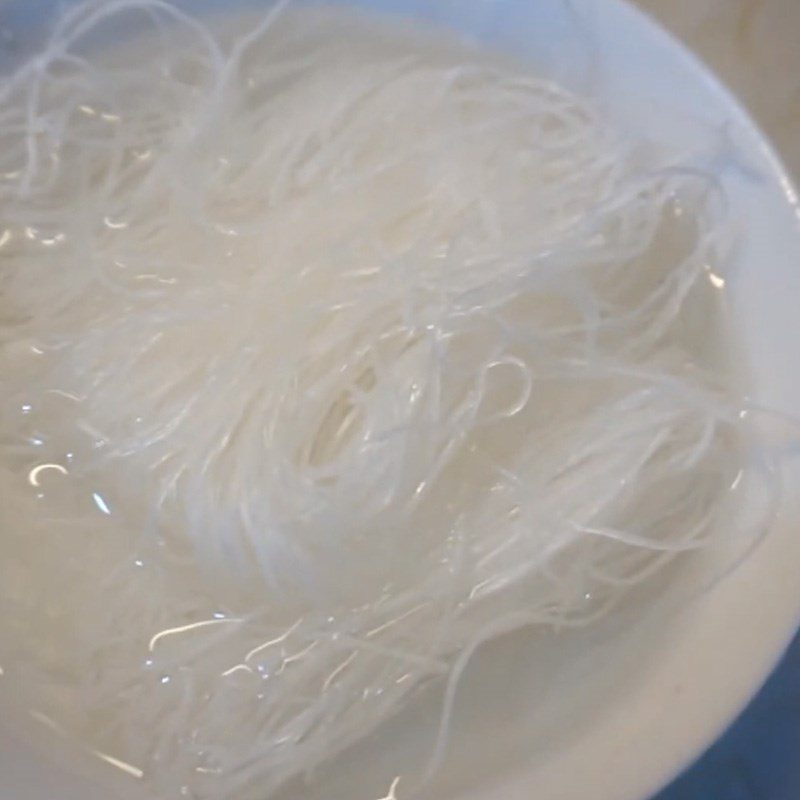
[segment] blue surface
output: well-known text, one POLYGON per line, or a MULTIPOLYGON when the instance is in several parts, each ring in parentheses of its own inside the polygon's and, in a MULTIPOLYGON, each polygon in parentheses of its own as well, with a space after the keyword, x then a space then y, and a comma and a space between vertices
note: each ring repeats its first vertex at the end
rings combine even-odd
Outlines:
POLYGON ((778 667, 760 692, 732 726, 696 763, 653 800, 800 800, 800 634, 798 634, 778 667))

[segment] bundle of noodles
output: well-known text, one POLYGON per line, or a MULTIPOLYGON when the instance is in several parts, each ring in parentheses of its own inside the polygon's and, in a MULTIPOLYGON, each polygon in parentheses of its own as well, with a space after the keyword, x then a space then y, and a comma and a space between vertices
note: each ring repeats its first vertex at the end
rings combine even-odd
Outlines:
POLYGON ((557 86, 462 46, 379 29, 342 13, 284 12, 284 2, 256 24, 216 31, 160 0, 82 3, 61 17, 44 51, 2 82, 0 119, 0 338, 1 644, 7 666, 36 688, 38 709, 61 729, 141 777, 165 797, 258 798, 337 753, 394 713, 415 687, 436 676, 455 676, 477 644, 516 626, 585 624, 682 552, 694 550, 727 531, 729 487, 741 476, 747 443, 725 376, 697 343, 716 326, 709 271, 719 248, 724 208, 711 182, 688 168, 643 169, 641 152, 614 133, 590 105, 557 86), (90 42, 128 24, 149 28, 134 44, 98 51, 90 42))

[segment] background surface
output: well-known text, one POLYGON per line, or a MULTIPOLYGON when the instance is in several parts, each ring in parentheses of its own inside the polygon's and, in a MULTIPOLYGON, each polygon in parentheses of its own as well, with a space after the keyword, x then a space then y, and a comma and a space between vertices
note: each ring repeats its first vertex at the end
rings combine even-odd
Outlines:
MULTIPOLYGON (((690 45, 739 96, 774 143, 792 175, 800 182, 800 0, 635 0, 637 4, 690 45)), ((800 634, 775 672, 735 724, 699 761, 654 800, 797 800, 800 796, 800 634)))

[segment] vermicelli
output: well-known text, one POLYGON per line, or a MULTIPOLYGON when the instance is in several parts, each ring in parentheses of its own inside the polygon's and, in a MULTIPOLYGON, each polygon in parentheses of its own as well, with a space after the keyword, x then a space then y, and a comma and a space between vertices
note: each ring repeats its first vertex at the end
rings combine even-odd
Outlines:
POLYGON ((0 85, 0 664, 36 689, 38 710, 91 749, 112 755, 165 797, 260 798, 354 743, 396 711, 422 681, 450 676, 482 641, 519 626, 586 624, 675 558, 730 533, 736 516, 731 486, 747 480, 749 438, 726 370, 706 355, 706 341, 720 334, 711 277, 724 258, 726 210, 719 187, 692 166, 642 166, 641 146, 613 129, 591 103, 515 65, 462 45, 384 29, 346 12, 291 11, 282 2, 261 20, 237 26, 192 16, 161 0, 83 2, 60 17, 44 50, 0 85), (142 28, 135 42, 101 49, 91 43, 108 25, 142 28))

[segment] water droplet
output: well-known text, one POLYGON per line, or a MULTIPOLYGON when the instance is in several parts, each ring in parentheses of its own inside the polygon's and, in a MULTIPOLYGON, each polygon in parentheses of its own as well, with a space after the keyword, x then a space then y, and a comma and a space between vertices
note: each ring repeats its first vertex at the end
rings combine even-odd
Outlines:
POLYGON ((38 487, 41 485, 42 476, 44 472, 53 471, 63 475, 68 475, 68 470, 60 464, 54 463, 44 463, 46 464, 41 464, 31 469, 28 475, 28 481, 31 486, 38 487))
POLYGON ((107 515, 111 515, 111 510, 104 498, 97 492, 93 492, 92 497, 96 505, 101 512, 107 515))

